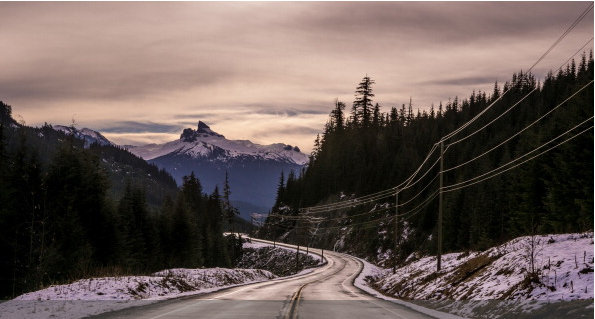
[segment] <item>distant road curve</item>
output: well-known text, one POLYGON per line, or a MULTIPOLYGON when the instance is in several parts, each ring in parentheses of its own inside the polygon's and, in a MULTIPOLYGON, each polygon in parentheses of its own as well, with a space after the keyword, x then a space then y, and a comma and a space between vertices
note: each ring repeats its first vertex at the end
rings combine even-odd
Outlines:
MULTIPOLYGON (((100 315, 93 318, 144 318, 148 319, 169 318, 230 318, 276 318, 283 319, 306 318, 340 319, 349 318, 391 318, 406 319, 433 318, 394 303, 376 298, 370 295, 353 285, 354 280, 364 268, 362 262, 351 256, 330 251, 323 251, 328 263, 307 274, 225 289, 217 292, 164 301, 144 306, 135 307, 100 315)), ((319 249, 309 249, 311 253, 321 254, 319 249)), ((260 242, 271 243, 263 240, 251 239, 260 242)), ((280 244, 294 249, 293 245, 280 244)))

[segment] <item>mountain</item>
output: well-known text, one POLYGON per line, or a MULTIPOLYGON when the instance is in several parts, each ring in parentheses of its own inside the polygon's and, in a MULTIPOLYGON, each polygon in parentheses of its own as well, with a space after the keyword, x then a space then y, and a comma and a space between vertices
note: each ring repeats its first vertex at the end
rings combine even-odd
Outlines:
POLYGON ((96 143, 100 145, 105 146, 109 145, 116 146, 106 138, 100 133, 96 131, 86 128, 79 130, 74 127, 71 127, 59 125, 53 125, 52 128, 58 131, 60 131, 67 135, 74 135, 78 139, 84 140, 84 147, 87 148, 92 144, 96 143))
POLYGON ((61 145, 67 141, 69 136, 75 137, 71 142, 78 147, 82 147, 99 158, 101 167, 107 174, 109 181, 109 187, 108 192, 112 200, 116 201, 121 198, 128 182, 141 186, 144 190, 147 203, 152 209, 156 210, 161 207, 164 199, 168 196, 174 198, 177 191, 177 186, 175 181, 169 173, 133 154, 108 140, 99 132, 86 128, 80 129, 59 125, 44 125, 40 127, 31 127, 19 124, 12 118, 11 106, 0 101, 0 123, 2 123, 3 149, 9 154, 16 153, 24 142, 26 148, 35 153, 42 166, 43 171, 47 170, 49 164, 55 157, 61 145))
MULTIPOLYGON (((137 185, 141 185, 144 189, 147 202, 152 208, 156 209, 160 208, 164 200, 167 196, 174 197, 177 190, 176 183, 170 174, 154 165, 149 163, 128 151, 125 147, 121 147, 108 140, 100 133, 91 129, 86 128, 80 129, 59 125, 52 125, 51 128, 59 134, 63 133, 68 136, 73 136, 78 140, 83 143, 83 147, 98 156, 101 160, 101 164, 108 173, 111 187, 109 191, 113 198, 119 199, 124 192, 127 181, 137 185)), ((48 138, 48 132, 46 129, 44 133, 38 134, 39 137, 48 138)))
POLYGON ((281 172, 288 174, 292 169, 297 175, 308 161, 308 156, 300 151, 298 147, 280 143, 268 145, 259 145, 247 140, 228 140, 222 135, 213 131, 205 122, 199 121, 196 130, 189 128, 183 130, 179 139, 162 144, 152 144, 128 147, 129 151, 156 165, 172 174, 180 184, 184 175, 188 175, 193 171, 200 180, 205 191, 211 192, 217 185, 221 191, 227 170, 232 193, 231 200, 237 203, 241 203, 238 208, 243 218, 249 218, 249 214, 255 212, 266 212, 273 206, 276 194, 276 188, 281 172))

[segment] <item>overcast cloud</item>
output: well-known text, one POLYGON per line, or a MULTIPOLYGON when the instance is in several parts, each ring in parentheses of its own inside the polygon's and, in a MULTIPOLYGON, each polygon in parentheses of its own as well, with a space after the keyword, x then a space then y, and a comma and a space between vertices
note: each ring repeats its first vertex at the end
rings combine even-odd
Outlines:
MULTIPOLYGON (((367 74, 376 80, 376 99, 385 109, 413 100, 414 107, 423 109, 455 96, 466 97, 474 90, 491 91, 494 81, 504 82, 513 72, 528 68, 575 19, 590 2, 512 2, 401 3, 397 2, 257 3, 2 3, 0 7, 0 35, 3 45, 0 61, 0 99, 9 104, 30 126, 44 123, 69 124, 74 119, 78 126, 97 129, 119 144, 137 144, 168 141, 178 137, 182 129, 204 120, 214 130, 232 139, 248 139, 260 143, 286 142, 309 152, 317 131, 322 129, 336 97, 351 106, 355 85, 367 74)), ((556 68, 593 36, 593 11, 577 27, 536 69, 537 76, 556 68)))

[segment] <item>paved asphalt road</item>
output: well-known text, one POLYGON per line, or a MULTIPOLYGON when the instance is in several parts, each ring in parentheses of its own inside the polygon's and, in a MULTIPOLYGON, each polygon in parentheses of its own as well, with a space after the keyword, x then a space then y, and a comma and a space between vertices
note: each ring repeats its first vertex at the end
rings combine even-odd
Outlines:
MULTIPOLYGON (((393 318, 406 319, 430 318, 427 316, 391 302, 378 299, 369 295, 352 284, 354 280, 363 268, 363 264, 353 256, 325 251, 324 255, 328 263, 308 274, 231 288, 212 293, 164 301, 149 305, 136 307, 101 315, 96 318, 145 318, 149 319, 170 318, 278 318, 286 319, 305 318, 341 319, 348 318, 393 318)), ((319 249, 310 251, 320 253, 319 249)))

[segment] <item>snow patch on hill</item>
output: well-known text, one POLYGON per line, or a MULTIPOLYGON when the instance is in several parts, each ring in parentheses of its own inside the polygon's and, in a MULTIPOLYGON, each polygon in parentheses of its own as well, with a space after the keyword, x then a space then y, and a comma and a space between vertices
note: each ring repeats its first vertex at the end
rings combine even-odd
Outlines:
POLYGON ((269 271, 278 276, 289 276, 298 274, 304 274, 312 271, 317 267, 323 264, 322 258, 318 255, 308 252, 308 255, 302 246, 297 266, 296 263, 296 250, 290 248, 277 245, 275 246, 265 243, 253 241, 243 243, 243 254, 241 259, 238 263, 236 267, 254 269, 263 269, 269 271))
POLYGON ((436 273, 436 256, 428 256, 421 258, 412 257, 410 262, 393 272, 389 270, 372 270, 365 283, 388 296, 412 301, 427 307, 432 307, 467 317, 497 318, 516 313, 534 312, 555 302, 560 305, 571 302, 571 310, 577 307, 582 311, 593 312, 593 290, 594 286, 593 265, 594 261, 593 232, 578 234, 565 234, 521 237, 482 252, 468 252, 447 254, 442 256, 442 270, 436 273), (531 271, 531 254, 534 260, 534 272, 531 271))
POLYGON ((161 271, 148 276, 128 276, 95 278, 79 280, 69 284, 52 286, 42 290, 24 294, 12 300, 0 304, 0 318, 49 318, 53 317, 68 318, 79 318, 162 300, 201 293, 205 293, 243 284, 269 280, 276 277, 270 272, 258 269, 231 269, 219 268, 197 269, 183 269, 179 268, 161 271))
POLYGON ((76 138, 84 140, 84 147, 88 148, 91 144, 96 143, 103 146, 114 145, 113 143, 106 138, 100 133, 96 131, 86 128, 80 129, 80 130, 73 127, 64 126, 60 125, 53 125, 52 128, 57 131, 61 131, 67 135, 74 135, 76 138))

